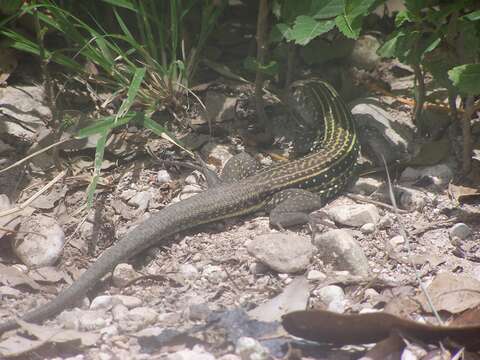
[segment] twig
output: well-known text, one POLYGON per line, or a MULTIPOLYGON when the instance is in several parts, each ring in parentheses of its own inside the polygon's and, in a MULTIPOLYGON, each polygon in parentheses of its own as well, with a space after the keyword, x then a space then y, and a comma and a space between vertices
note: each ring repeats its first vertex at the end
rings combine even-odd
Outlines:
MULTIPOLYGON (((368 198, 361 195, 349 193, 346 193, 346 197, 347 196, 352 199, 358 201, 369 203, 394 211, 394 207, 388 204, 374 200, 368 198)), ((411 212, 401 209, 397 209, 399 213, 403 214, 407 214, 411 212)))
POLYGON ((40 154, 45 152, 54 147, 62 144, 71 140, 71 138, 68 138, 61 140, 54 143, 31 154, 9 166, 5 168, 0 170, 0 174, 1 174, 15 167, 40 154))
POLYGON ((465 111, 462 118, 462 124, 463 146, 462 165, 462 169, 463 175, 467 175, 471 169, 472 147, 471 124, 471 117, 474 111, 474 96, 468 96, 465 103, 465 111))
POLYGON ((382 156, 386 171, 389 191, 390 198, 393 206, 396 217, 398 222, 401 235, 404 238, 408 255, 410 262, 410 264, 414 271, 416 279, 418 283, 420 288, 424 294, 426 298, 428 304, 432 312, 440 325, 443 325, 443 322, 434 306, 431 298, 427 290, 423 284, 420 277, 419 273, 414 263, 413 263, 411 254, 412 254, 409 237, 408 237, 401 217, 397 207, 395 198, 393 192, 390 176, 386 162, 384 157, 382 156))
POLYGON ((31 197, 29 199, 13 208, 0 212, 0 217, 6 216, 20 211, 27 207, 29 205, 41 195, 51 187, 63 177, 66 175, 67 171, 68 170, 64 170, 61 172, 53 179, 31 197))

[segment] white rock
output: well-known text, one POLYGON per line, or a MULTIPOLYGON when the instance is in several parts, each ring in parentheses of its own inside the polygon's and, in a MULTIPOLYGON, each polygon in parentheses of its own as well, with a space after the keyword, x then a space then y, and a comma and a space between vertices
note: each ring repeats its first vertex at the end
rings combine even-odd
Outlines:
POLYGON ((145 325, 150 325, 155 323, 158 318, 158 314, 155 310, 148 307, 138 307, 129 311, 128 316, 142 322, 143 327, 147 326, 145 325))
POLYGON ((390 239, 389 242, 392 247, 396 247, 405 243, 405 239, 401 235, 397 235, 390 239))
POLYGON ((192 280, 198 277, 199 273, 199 272, 195 266, 191 264, 182 264, 181 266, 180 264, 179 271, 180 273, 185 279, 192 280))
POLYGON ((450 227, 449 233, 451 238, 457 237, 461 239, 461 240, 465 240, 466 239, 472 235, 472 229, 467 225, 463 223, 456 223, 451 229, 450 227))
POLYGON ((107 309, 111 308, 114 304, 114 300, 113 296, 109 295, 101 295, 96 297, 92 300, 92 301, 90 305, 90 310, 107 309))
POLYGON ((152 198, 152 194, 148 191, 142 191, 137 193, 134 196, 128 200, 128 204, 136 207, 142 210, 146 210, 148 207, 149 203, 152 198))
POLYGON ((345 310, 345 294, 342 288, 338 286, 334 285, 328 285, 314 291, 315 295, 317 295, 323 303, 327 305, 328 310, 339 313, 343 313, 345 310))
POLYGON ((212 354, 205 351, 203 347, 199 345, 195 345, 192 350, 188 349, 185 349, 172 354, 167 355, 166 359, 169 360, 215 360, 215 358, 212 354))
POLYGON ((414 181, 419 179, 419 178, 427 176, 431 178, 434 184, 439 185, 445 185, 449 183, 453 177, 454 173, 450 167, 446 164, 439 164, 437 165, 412 168, 414 167, 407 167, 402 173, 400 177, 400 181, 414 181))
POLYGON ((325 280, 327 276, 323 273, 321 271, 315 270, 310 270, 307 274, 307 279, 311 281, 321 281, 325 280))
POLYGON ((221 266, 207 264, 204 268, 202 272, 202 275, 207 278, 210 282, 215 284, 219 284, 227 278, 227 275, 221 266))
POLYGON ((108 325, 106 320, 103 316, 105 315, 98 311, 90 311, 86 310, 88 311, 83 311, 79 312, 78 316, 79 324, 79 329, 85 331, 90 331, 102 329, 108 325))
POLYGON ((382 185, 382 182, 376 179, 372 178, 364 177, 360 177, 350 188, 349 190, 354 193, 365 195, 370 195, 380 189, 382 185))
POLYGON ((313 241, 314 245, 318 247, 318 255, 325 263, 329 263, 333 265, 335 270, 348 270, 352 275, 369 276, 370 273, 368 261, 360 245, 352 236, 348 231, 340 229, 336 229, 321 233, 316 234, 313 241))
POLYGON ((292 233, 270 233, 257 236, 248 244, 247 249, 248 253, 275 271, 283 273, 294 273, 305 270, 309 265, 314 249, 309 238, 304 236, 300 236, 292 233))
POLYGON ((133 296, 121 295, 113 295, 114 299, 118 300, 125 306, 130 309, 141 306, 142 304, 142 300, 138 298, 133 296))
POLYGON ((380 216, 378 210, 375 205, 371 204, 348 204, 346 205, 341 205, 330 208, 326 210, 327 215, 333 220, 337 223, 350 226, 359 227, 367 223, 377 224, 380 216))
POLYGON ((367 223, 363 225, 362 225, 360 229, 362 233, 366 234, 370 234, 375 232, 375 224, 371 223, 367 223))
POLYGON ((121 304, 116 304, 118 305, 113 306, 112 311, 112 315, 114 320, 118 322, 127 318, 129 314, 129 310, 128 309, 125 305, 121 304))
POLYGON ((269 352, 256 340, 250 337, 242 337, 237 340, 235 350, 236 354, 238 354, 242 360, 265 360, 270 359, 269 352))
POLYGON ((170 173, 166 170, 162 169, 157 172, 157 183, 160 184, 164 184, 170 182, 172 179, 170 173))
POLYGON ((121 263, 116 266, 114 270, 112 275, 112 279, 113 285, 120 288, 124 287, 135 279, 142 275, 136 271, 131 264, 121 263))
POLYGON ((15 253, 22 261, 22 262, 30 267, 38 267, 54 265, 57 262, 63 251, 65 240, 65 236, 63 230, 53 218, 40 214, 36 214, 26 219, 22 222, 18 231, 12 240, 12 247, 15 253))

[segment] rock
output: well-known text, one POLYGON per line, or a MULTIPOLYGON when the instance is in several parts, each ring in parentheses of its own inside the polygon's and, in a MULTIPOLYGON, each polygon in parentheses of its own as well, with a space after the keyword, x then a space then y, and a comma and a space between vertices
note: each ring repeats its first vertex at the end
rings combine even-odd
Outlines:
POLYGON ((208 279, 211 283, 215 284, 219 284, 224 281, 227 277, 226 273, 222 267, 216 265, 212 265, 208 264, 203 268, 202 275, 208 279))
POLYGON ((311 281, 322 281, 326 279, 327 277, 325 274, 320 271, 316 270, 310 270, 307 274, 307 279, 311 281))
POLYGON ((78 325, 79 325, 78 329, 82 331, 92 331, 101 329, 107 326, 107 320, 102 316, 106 315, 99 311, 90 311, 80 311, 78 315, 78 325))
POLYGON ((170 173, 166 170, 162 169, 157 172, 157 183, 159 184, 163 184, 168 183, 173 180, 172 179, 170 173))
POLYGON ((12 240, 12 247, 14 252, 23 263, 30 267, 40 267, 53 265, 57 262, 63 251, 65 240, 65 236, 63 230, 53 218, 40 214, 35 214, 22 222, 18 230, 12 240))
POLYGON ((403 187, 396 187, 395 192, 399 195, 397 195, 399 200, 398 204, 400 208, 413 211, 414 210, 421 210, 425 207, 428 202, 428 198, 426 194, 421 191, 415 189, 403 187))
POLYGON ((395 236, 389 240, 389 244, 394 248, 405 243, 405 239, 400 235, 396 235, 398 236, 395 236))
POLYGON ((132 309, 128 312, 128 316, 130 320, 134 320, 141 323, 142 328, 155 323, 158 317, 158 313, 155 310, 148 307, 137 307, 133 309, 132 309))
POLYGON ((215 360, 215 356, 210 353, 206 352, 203 347, 199 345, 195 345, 192 350, 186 349, 170 354, 166 355, 166 360, 215 360))
POLYGON ((107 309, 111 308, 114 304, 114 297, 110 295, 102 295, 95 297, 92 301, 90 305, 90 310, 107 309))
POLYGON ((454 173, 450 167, 446 164, 439 164, 437 165, 412 168, 414 167, 407 167, 402 173, 400 177, 400 181, 408 181, 412 182, 424 177, 430 178, 434 184, 439 185, 446 185, 453 179, 454 173))
POLYGON ((282 273, 294 273, 304 271, 307 267, 313 254, 314 249, 309 238, 304 236, 300 236, 292 233, 272 233, 270 234, 264 234, 256 237, 247 244, 247 251, 257 259, 275 271, 282 273))
POLYGON ((207 319, 207 318, 211 312, 211 311, 208 304, 206 303, 202 303, 198 304, 191 304, 188 309, 188 318, 193 321, 203 320, 207 319))
POLYGON ((132 265, 124 263, 121 263, 116 266, 113 272, 112 277, 113 286, 117 287, 122 288, 126 286, 134 280, 142 275, 134 269, 132 265))
POLYGON ((249 269, 250 273, 254 275, 259 275, 267 273, 269 270, 268 266, 262 263, 263 262, 257 262, 257 261, 250 264, 249 269))
POLYGON ((189 280, 193 280, 198 277, 199 273, 199 272, 195 266, 191 264, 182 264, 181 266, 180 264, 179 270, 180 274, 186 279, 189 280))
POLYGON ((356 227, 360 227, 365 224, 370 223, 376 224, 379 220, 379 213, 377 208, 372 204, 348 204, 346 205, 341 205, 329 208, 325 211, 330 218, 337 223, 344 225, 352 226, 356 227))
POLYGON ((338 286, 334 285, 328 285, 314 291, 314 294, 318 296, 321 301, 326 305, 328 310, 339 313, 343 313, 345 310, 345 294, 342 288, 338 286))
POLYGON ((128 200, 128 204, 136 207, 141 210, 146 210, 148 207, 149 203, 152 198, 152 194, 148 191, 142 191, 137 193, 134 196, 128 200))
POLYGON ((358 103, 352 109, 353 116, 358 127, 363 130, 359 133, 359 138, 362 148, 362 152, 378 166, 383 166, 382 154, 387 163, 407 158, 409 154, 409 148, 414 136, 413 125, 401 123, 383 109, 379 106, 375 104, 369 99, 370 103, 358 103))
POLYGON ((138 298, 133 296, 121 295, 113 295, 114 299, 118 300, 125 306, 130 309, 141 306, 142 304, 142 300, 138 298))
POLYGON ((122 304, 116 304, 112 309, 112 313, 113 319, 117 322, 123 321, 123 320, 127 319, 129 312, 128 308, 122 304))
POLYGON ((392 215, 390 214, 385 214, 380 220, 378 224, 378 228, 383 229, 385 229, 391 227, 394 223, 394 219, 392 215))
POLYGON ((240 337, 237 342, 235 348, 235 353, 239 355, 242 360, 267 360, 271 358, 268 351, 256 340, 250 337, 240 337))
POLYGON ((0 139, 0 154, 6 153, 14 150, 14 148, 4 142, 0 139))
POLYGON ((205 145, 201 148, 201 153, 208 163, 212 163, 222 168, 228 160, 232 157, 233 149, 232 149, 226 145, 218 144, 210 142, 205 145))
POLYGON ((374 69, 379 64, 381 59, 379 55, 377 55, 377 51, 380 46, 379 40, 373 36, 369 35, 362 35, 354 42, 354 46, 351 54, 350 55, 350 62, 354 65, 361 69, 370 70, 374 69))
POLYGON ((472 235, 472 229, 467 225, 463 223, 456 223, 451 229, 450 227, 449 233, 451 238, 457 237, 462 240, 466 239, 472 235))
POLYGON ((17 86, 13 87, 8 87, 0 89, 0 107, 2 110, 0 113, 0 122, 2 125, 2 133, 10 135, 24 142, 34 143, 36 139, 37 134, 40 130, 45 128, 45 122, 51 119, 51 112, 49 108, 44 105, 44 91, 43 87, 35 86, 17 86))
POLYGON ((376 179, 372 178, 361 177, 348 189, 353 193, 355 193, 368 196, 377 191, 382 187, 382 182, 376 179))
POLYGON ((208 91, 206 95, 205 102, 206 112, 202 114, 202 117, 207 123, 220 122, 234 119, 235 115, 235 107, 237 100, 235 97, 228 97, 222 93, 212 91, 208 91))
POLYGON ((368 261, 359 243, 352 237, 348 231, 340 229, 336 229, 321 233, 316 234, 313 241, 314 245, 318 247, 320 258, 326 263, 330 263, 334 265, 336 270, 347 270, 353 275, 357 275, 367 277, 370 273, 368 261))
POLYGON ((363 225, 362 225, 360 229, 362 233, 367 234, 371 234, 375 232, 375 224, 371 223, 367 223, 363 225))

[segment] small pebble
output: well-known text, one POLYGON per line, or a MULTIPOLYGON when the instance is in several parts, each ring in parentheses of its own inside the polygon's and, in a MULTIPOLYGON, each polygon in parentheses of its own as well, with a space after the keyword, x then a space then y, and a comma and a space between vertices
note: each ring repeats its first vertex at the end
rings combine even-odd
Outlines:
POLYGON ((169 182, 172 180, 171 176, 168 171, 163 169, 164 170, 159 170, 157 174, 157 183, 160 184, 164 184, 169 182))
POLYGON ((367 223, 363 225, 362 225, 360 229, 361 232, 365 234, 370 234, 374 232, 375 230, 375 224, 373 223, 367 223))
POLYGON ((404 243, 405 241, 405 240, 402 235, 397 235, 390 239, 389 242, 392 247, 395 247, 400 245, 404 243))
POLYGON ((327 276, 323 273, 321 271, 315 270, 310 270, 307 275, 307 279, 311 281, 321 281, 325 280, 327 276))
POLYGON ((472 232, 471 228, 467 225, 463 223, 456 223, 449 231, 451 239, 452 238, 457 237, 463 240, 471 236, 472 232))
POLYGON ((240 355, 242 360, 266 360, 270 358, 268 351, 256 340, 252 338, 248 337, 242 337, 237 340, 235 350, 236 354, 240 355))
POLYGON ((179 271, 184 278, 190 280, 192 280, 198 277, 199 272, 195 266, 191 264, 182 264, 179 269, 179 271))

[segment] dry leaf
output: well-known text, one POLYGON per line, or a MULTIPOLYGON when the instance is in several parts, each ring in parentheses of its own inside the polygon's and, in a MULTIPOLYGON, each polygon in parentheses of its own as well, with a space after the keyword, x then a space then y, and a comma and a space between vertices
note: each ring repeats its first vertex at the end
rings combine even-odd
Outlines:
POLYGON ((80 332, 75 330, 44 326, 30 323, 21 320, 17 320, 22 329, 26 330, 27 332, 41 340, 52 343, 62 343, 74 341, 80 341, 83 346, 91 346, 95 345, 100 338, 101 335, 99 333, 91 332, 80 332))
MULTIPOLYGON (((427 290, 432 300, 433 305, 437 311, 447 311, 454 314, 457 314, 474 307, 480 304, 480 282, 471 277, 464 275, 455 275, 448 273, 439 273, 427 289, 427 290)), ((425 295, 422 293, 416 297, 425 311, 430 312, 431 310, 427 302, 425 295)))
POLYGON ((29 277, 16 268, 7 266, 0 264, 0 283, 8 286, 15 287, 19 285, 26 285, 35 290, 40 290, 41 286, 34 281, 29 277))
POLYGON ((448 189, 449 193, 456 201, 461 202, 480 196, 480 189, 478 188, 474 188, 465 186, 450 184, 448 189))
POLYGON ((282 317, 282 326, 291 334, 309 340, 340 345, 376 343, 387 338, 394 332, 398 332, 407 337, 411 337, 429 343, 434 343, 448 339, 452 340, 461 346, 474 350, 480 349, 480 325, 459 327, 447 326, 434 326, 403 319, 383 312, 354 315, 345 315, 322 310, 300 311, 289 313, 282 317))
POLYGON ((5 358, 10 358, 17 357, 23 354, 31 352, 37 349, 45 344, 43 341, 28 339, 17 335, 13 335, 4 340, 0 342, 0 357, 5 358))

